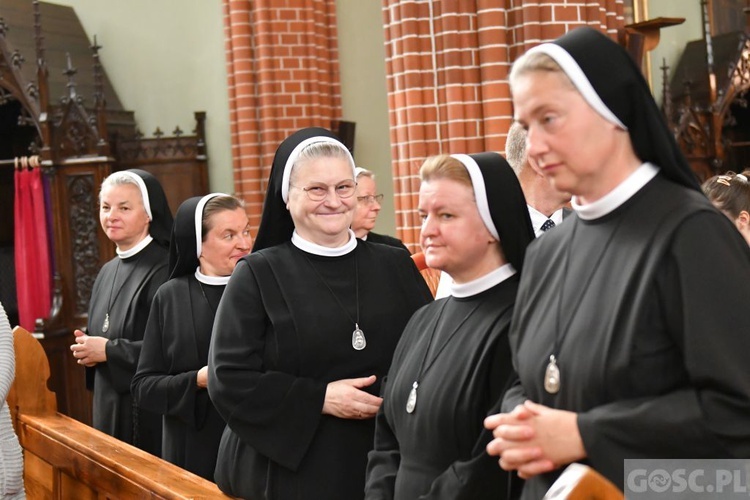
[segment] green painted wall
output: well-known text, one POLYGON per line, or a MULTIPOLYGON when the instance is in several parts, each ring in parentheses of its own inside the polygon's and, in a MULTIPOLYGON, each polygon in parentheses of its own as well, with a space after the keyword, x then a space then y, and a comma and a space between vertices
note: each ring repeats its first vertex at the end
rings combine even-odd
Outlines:
POLYGON ((194 129, 193 111, 207 111, 206 128, 210 184, 211 190, 233 192, 228 100, 224 48, 222 8, 220 0, 44 0, 54 3, 73 7, 90 39, 96 34, 98 44, 103 46, 100 55, 104 68, 124 108, 135 112, 136 123, 143 133, 150 136, 157 126, 168 134, 178 126, 187 133, 194 129))
MULTIPOLYGON (((231 192, 233 188, 222 9, 221 0, 45 0, 74 7, 89 37, 95 34, 102 48, 101 59, 124 107, 135 112, 136 121, 141 130, 149 134, 158 126, 169 133, 178 125, 186 132, 193 129, 192 111, 207 111, 207 139, 211 190, 231 192)), ((357 163, 376 172, 379 189, 386 197, 376 231, 395 235, 395 227, 385 75, 385 56, 381 0, 335 0, 337 7, 343 118, 357 123, 355 153, 357 163)), ((700 0, 649 0, 648 17, 686 17, 685 24, 663 30, 660 45, 651 53, 652 69, 652 87, 659 101, 661 97, 661 66, 663 57, 674 69, 686 42, 701 37, 700 0)))

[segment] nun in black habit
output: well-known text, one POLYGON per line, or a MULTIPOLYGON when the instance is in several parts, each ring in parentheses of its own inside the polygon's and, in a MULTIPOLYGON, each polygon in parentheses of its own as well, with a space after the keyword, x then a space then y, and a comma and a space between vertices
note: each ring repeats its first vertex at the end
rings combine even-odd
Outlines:
POLYGON ((161 450, 161 420, 158 415, 136 407, 131 396, 130 386, 139 358, 143 336, 152 300, 158 288, 166 281, 170 232, 173 220, 164 191, 156 178, 142 170, 132 169, 113 173, 103 181, 100 196, 100 222, 107 237, 116 244, 117 256, 103 266, 94 283, 89 307, 87 332, 75 331, 75 343, 70 347, 78 363, 86 366, 87 387, 93 390, 93 426, 103 432, 158 456, 161 450))
POLYGON ((411 500, 422 499, 497 499, 507 491, 509 474, 499 469, 494 458, 484 450, 493 436, 482 427, 482 421, 499 402, 514 377, 508 340, 508 333, 526 247, 534 236, 524 196, 515 174, 503 157, 494 152, 469 155, 438 156, 427 159, 420 170, 421 181, 419 211, 422 217, 421 243, 428 266, 448 272, 453 278, 451 296, 438 300, 414 314, 403 333, 383 390, 384 401, 376 421, 375 448, 369 455, 366 498, 411 500))
POLYGON ((225 423, 211 402, 207 390, 207 359, 214 317, 223 292, 236 263, 251 250, 248 218, 239 199, 220 193, 213 193, 202 197, 194 197, 183 202, 177 212, 171 240, 169 264, 170 278, 157 292, 149 315, 137 370, 132 382, 132 392, 138 406, 163 416, 163 459, 212 481, 220 439, 225 423))
POLYGON ((380 405, 380 381, 387 372, 398 339, 412 313, 432 299, 429 289, 405 250, 358 240, 349 228, 355 203, 354 163, 348 150, 327 129, 307 128, 292 135, 280 145, 274 158, 262 218, 253 252, 239 262, 227 286, 216 317, 209 356, 209 395, 228 424, 221 441, 215 479, 222 492, 243 498, 352 500, 363 498, 366 459, 373 442, 374 416, 380 405))
POLYGON ((750 385, 746 360, 750 347, 750 317, 745 310, 750 291, 750 250, 728 219, 710 205, 663 120, 638 67, 618 44, 591 28, 577 28, 553 42, 533 48, 514 64, 510 77, 516 118, 528 131, 527 151, 558 189, 572 193, 574 213, 564 225, 529 246, 512 324, 511 345, 520 381, 506 395, 502 413, 485 421, 496 437, 487 450, 501 457, 499 465, 526 478, 522 498, 540 499, 568 462, 585 462, 623 489, 623 459, 710 458, 750 457, 750 385))

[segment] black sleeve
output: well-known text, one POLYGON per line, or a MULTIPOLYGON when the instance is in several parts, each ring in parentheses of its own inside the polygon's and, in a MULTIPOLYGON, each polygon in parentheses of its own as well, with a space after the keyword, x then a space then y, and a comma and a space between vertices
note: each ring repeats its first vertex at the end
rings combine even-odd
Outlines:
MULTIPOLYGON (((384 401, 376 416, 374 447, 368 456, 365 491, 365 499, 370 500, 382 500, 393 499, 394 493, 395 481, 400 462, 400 450, 398 441, 391 428, 384 413, 384 406, 388 403, 384 401)), ((381 384, 381 396, 385 395, 385 389, 387 382, 387 376, 381 384)))
POLYGON ((144 286, 144 290, 138 297, 137 302, 127 322, 128 333, 122 337, 109 340, 105 347, 107 360, 96 367, 110 382, 115 390, 121 394, 130 393, 130 387, 132 378, 135 373, 141 349, 143 336, 149 313, 153 299, 158 289, 167 280, 167 266, 163 263, 149 277, 144 286))
POLYGON ((179 306, 175 300, 170 300, 161 293, 157 293, 152 306, 146 328, 137 369, 131 384, 133 396, 138 406, 161 415, 170 415, 178 418, 193 428, 200 428, 206 415, 209 402, 206 391, 197 387, 197 369, 170 375, 169 361, 166 355, 169 336, 180 335, 185 327, 181 327, 180 313, 175 306, 179 306), (172 326, 172 332, 168 331, 168 325, 172 326), (203 393, 204 397, 198 398, 199 393, 203 393))
MULTIPOLYGON (((209 394, 215 406, 230 428, 247 444, 263 455, 289 469, 297 470, 314 437, 320 420, 327 387, 326 383, 281 372, 265 370, 263 360, 267 330, 273 327, 267 315, 264 300, 282 300, 280 291, 276 294, 267 289, 262 292, 255 274, 246 261, 240 260, 226 288, 217 312, 209 353, 209 394)), ((277 283, 264 281, 264 287, 274 287, 277 283)))
POLYGON ((747 372, 747 354, 750 350, 750 316, 746 311, 750 288, 750 250, 741 238, 727 232, 727 222, 719 213, 703 212, 688 218, 676 232, 673 244, 656 279, 653 306, 657 308, 682 357, 691 381, 689 386, 656 397, 614 402, 579 414, 577 423, 592 466, 608 475, 621 474, 623 458, 652 457, 750 457, 750 377, 744 376, 747 372))

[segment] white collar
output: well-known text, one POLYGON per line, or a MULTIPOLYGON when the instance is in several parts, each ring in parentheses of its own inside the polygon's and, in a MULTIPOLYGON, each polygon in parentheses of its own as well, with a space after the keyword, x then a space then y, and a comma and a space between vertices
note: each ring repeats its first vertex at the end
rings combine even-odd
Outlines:
POLYGON ((153 239, 149 233, 140 242, 131 248, 125 251, 121 251, 117 247, 116 252, 119 258, 126 259, 132 257, 141 251, 153 241, 153 239))
POLYGON ((582 220, 592 220, 600 218, 610 213, 623 204, 642 188, 657 175, 660 169, 656 166, 650 163, 644 163, 615 188, 600 199, 585 205, 580 205, 576 196, 571 199, 571 206, 582 220))
POLYGON ((561 208, 557 210, 549 217, 548 217, 530 205, 527 205, 533 229, 536 237, 538 237, 545 232, 541 231, 541 226, 549 219, 553 221, 558 226, 563 220, 563 209, 561 208))
POLYGON ((514 275, 516 271, 510 263, 508 263, 478 278, 467 283, 459 284, 451 281, 450 289, 451 295, 458 298, 464 298, 473 296, 483 292, 493 287, 514 275))
POLYGON ((209 276, 204 274, 200 272, 200 267, 196 268, 195 277, 198 281, 204 284, 211 285, 226 285, 231 277, 229 276, 209 276))
POLYGON ((342 246, 334 248, 322 246, 309 241, 300 236, 295 230, 293 233, 291 240, 292 244, 303 251, 316 255, 327 257, 337 257, 345 255, 353 251, 357 245, 357 239, 353 231, 349 229, 349 241, 342 246))

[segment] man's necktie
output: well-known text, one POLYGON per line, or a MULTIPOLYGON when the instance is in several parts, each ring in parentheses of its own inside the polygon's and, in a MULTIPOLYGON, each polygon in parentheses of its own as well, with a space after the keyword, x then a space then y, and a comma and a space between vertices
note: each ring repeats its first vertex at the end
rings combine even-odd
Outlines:
POLYGON ((542 230, 540 231, 546 231, 556 226, 552 219, 547 219, 543 224, 540 229, 542 230))

